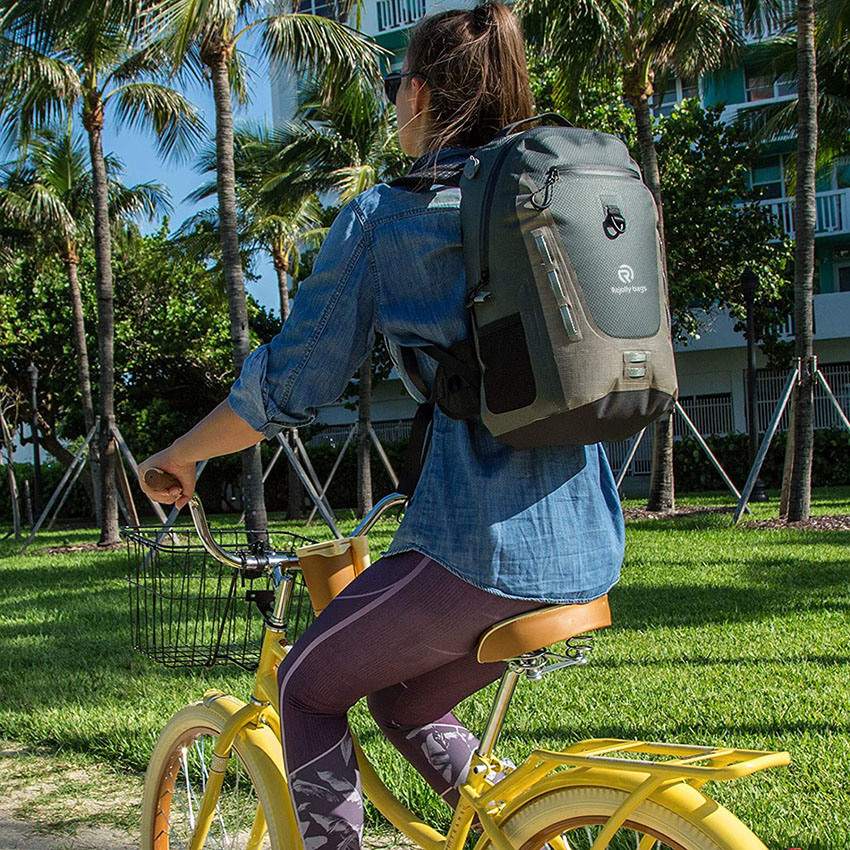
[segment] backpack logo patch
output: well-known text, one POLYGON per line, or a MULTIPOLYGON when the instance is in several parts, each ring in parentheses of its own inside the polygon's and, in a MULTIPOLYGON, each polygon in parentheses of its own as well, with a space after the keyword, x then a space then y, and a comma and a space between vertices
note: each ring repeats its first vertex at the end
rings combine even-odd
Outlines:
POLYGON ((634 279, 634 270, 628 265, 622 264, 617 271, 618 280, 625 285, 631 285, 634 279))

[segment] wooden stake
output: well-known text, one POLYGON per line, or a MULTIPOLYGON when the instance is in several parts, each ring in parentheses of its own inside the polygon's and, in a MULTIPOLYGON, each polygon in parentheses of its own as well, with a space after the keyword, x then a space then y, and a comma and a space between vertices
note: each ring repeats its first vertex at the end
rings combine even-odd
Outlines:
MULTIPOLYGON (((116 475, 119 487, 123 497, 131 525, 138 527, 140 524, 136 507, 130 487, 123 461, 121 450, 115 453, 117 458, 116 469, 116 475)), ((116 444, 118 442, 116 437, 116 444)))
POLYGON ((10 494, 12 505, 13 527, 15 541, 21 540, 21 521, 19 500, 19 496, 14 468, 13 454, 14 454, 12 438, 1 408, 0 410, 0 428, 2 428, 2 438, 7 454, 7 464, 10 494))

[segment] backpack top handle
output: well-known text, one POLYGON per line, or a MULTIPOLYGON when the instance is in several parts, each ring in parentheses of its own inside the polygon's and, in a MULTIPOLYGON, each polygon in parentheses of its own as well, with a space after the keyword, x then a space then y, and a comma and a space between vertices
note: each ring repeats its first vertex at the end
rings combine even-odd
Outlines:
POLYGON ((538 115, 529 117, 515 122, 503 128, 497 135, 494 140, 503 138, 513 132, 513 130, 522 125, 530 122, 547 120, 551 123, 566 127, 573 127, 574 125, 558 113, 552 112, 549 112, 538 115))

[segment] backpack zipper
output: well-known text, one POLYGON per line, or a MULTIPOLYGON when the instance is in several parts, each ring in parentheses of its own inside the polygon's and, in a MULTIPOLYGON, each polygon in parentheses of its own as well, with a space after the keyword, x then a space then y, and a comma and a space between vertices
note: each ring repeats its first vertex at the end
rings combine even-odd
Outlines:
POLYGON ((489 281, 490 273, 488 262, 490 210, 498 176, 506 157, 516 144, 522 139, 522 134, 505 143, 497 158, 489 175, 485 189, 479 236, 480 253, 479 266, 479 280, 477 285, 470 295, 468 302, 470 304, 478 298, 480 292, 489 281))
MULTIPOLYGON (((485 189, 479 236, 480 253, 479 262, 479 281, 470 294, 466 305, 482 300, 482 291, 489 282, 490 272, 488 261, 489 249, 490 209, 499 174, 507 156, 522 136, 506 143, 500 152, 489 175, 485 189)), ((640 180, 640 173, 634 169, 620 168, 601 169, 587 166, 561 166, 547 171, 547 188, 551 190, 552 186, 564 173, 577 173, 601 176, 626 176, 640 180)))

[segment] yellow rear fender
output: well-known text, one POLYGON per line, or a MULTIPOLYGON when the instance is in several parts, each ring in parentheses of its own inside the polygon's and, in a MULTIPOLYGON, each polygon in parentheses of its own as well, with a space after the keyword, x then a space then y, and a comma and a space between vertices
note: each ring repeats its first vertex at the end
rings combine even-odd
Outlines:
MULTIPOLYGON (((720 847, 733 847, 737 850, 766 850, 763 843, 727 809, 690 785, 678 783, 656 791, 649 796, 648 800, 678 815, 696 827, 720 847)), ((506 804, 494 819, 510 835, 510 821, 527 807, 538 802, 548 794, 554 802, 558 791, 592 786, 630 793, 649 777, 648 773, 599 768, 565 770, 544 777, 506 804)), ((476 845, 475 850, 484 850, 489 847, 489 840, 483 835, 476 845)))

